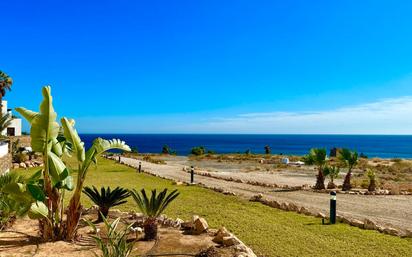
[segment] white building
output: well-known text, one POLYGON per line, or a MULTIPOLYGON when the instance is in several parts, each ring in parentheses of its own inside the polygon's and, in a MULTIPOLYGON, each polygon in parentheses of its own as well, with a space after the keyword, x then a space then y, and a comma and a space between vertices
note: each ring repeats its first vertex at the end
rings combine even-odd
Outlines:
MULTIPOLYGON (((10 126, 8 126, 6 130, 2 131, 1 132, 2 135, 13 136, 21 136, 22 124, 22 120, 18 118, 13 118, 11 123, 10 126)), ((8 109, 7 102, 8 101, 3 100, 2 103, 2 107, 1 114, 3 115, 8 114, 6 113, 12 114, 12 110, 10 109, 8 109)))

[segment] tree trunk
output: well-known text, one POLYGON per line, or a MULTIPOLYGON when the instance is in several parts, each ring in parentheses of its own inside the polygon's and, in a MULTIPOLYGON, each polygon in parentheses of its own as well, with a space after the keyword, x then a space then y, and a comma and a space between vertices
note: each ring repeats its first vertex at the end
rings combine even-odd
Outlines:
POLYGON ((369 184, 368 189, 369 192, 373 192, 376 191, 376 183, 375 179, 371 179, 369 184))
POLYGON ((155 240, 157 237, 158 230, 156 218, 147 218, 147 219, 144 223, 144 239, 149 241, 151 240, 155 240))
POLYGON ((99 208, 99 210, 97 222, 99 223, 103 221, 103 217, 106 218, 108 217, 109 210, 110 209, 106 207, 103 207, 99 208))
POLYGON ((333 181, 329 181, 328 186, 327 184, 327 189, 335 189, 336 187, 335 183, 333 181))
POLYGON ((342 187, 343 192, 344 191, 348 191, 352 188, 351 183, 351 170, 349 170, 345 177, 342 187))
POLYGON ((80 195, 75 192, 71 200, 70 201, 67 214, 66 227, 65 235, 64 236, 65 240, 69 240, 69 241, 73 240, 76 235, 77 229, 77 228, 81 215, 80 195))
POLYGON ((316 182, 315 189, 320 190, 325 189, 324 181, 325 179, 323 173, 323 169, 324 168, 320 167, 318 173, 316 182))

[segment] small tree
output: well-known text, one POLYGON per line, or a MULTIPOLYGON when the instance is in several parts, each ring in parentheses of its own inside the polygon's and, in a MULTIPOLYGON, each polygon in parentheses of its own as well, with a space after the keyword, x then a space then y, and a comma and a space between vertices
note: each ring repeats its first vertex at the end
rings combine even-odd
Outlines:
POLYGON ((377 182, 376 179, 376 173, 371 169, 367 169, 367 175, 369 180, 368 191, 371 192, 376 191, 377 182))
POLYGON ((269 145, 267 145, 264 147, 265 153, 266 155, 270 155, 271 153, 271 149, 269 145))
POLYGON ((322 148, 314 148, 310 150, 309 154, 303 157, 303 161, 308 165, 313 165, 317 166, 318 173, 316 182, 315 187, 316 190, 325 189, 325 187, 324 182, 325 178, 323 174, 325 164, 326 166, 327 160, 326 149, 322 148))
POLYGON ((144 222, 144 226, 145 240, 153 240, 157 238, 157 219, 163 212, 168 206, 171 202, 177 198, 179 194, 177 190, 172 191, 167 196, 167 189, 164 189, 161 193, 157 194, 156 190, 152 190, 150 198, 147 196, 146 192, 143 188, 140 195, 135 189, 131 191, 132 196, 136 203, 139 209, 146 215, 146 219, 144 222))
POLYGON ((162 148, 162 154, 167 154, 168 156, 171 152, 171 150, 169 146, 168 145, 164 145, 162 148))
POLYGON ((335 166, 329 167, 331 166, 325 166, 324 169, 324 176, 325 176, 329 177, 330 181, 328 183, 327 188, 329 189, 333 189, 337 187, 334 181, 338 176, 340 171, 340 168, 335 166))
POLYGON ((339 153, 338 157, 341 162, 344 166, 348 168, 348 171, 344 179, 343 185, 342 186, 342 190, 347 191, 348 191, 352 188, 351 183, 352 169, 357 165, 358 161, 358 153, 355 151, 353 152, 346 148, 343 148, 339 153))
POLYGON ((203 146, 199 146, 197 147, 193 147, 191 150, 191 154, 198 156, 203 155, 205 154, 206 150, 203 146))

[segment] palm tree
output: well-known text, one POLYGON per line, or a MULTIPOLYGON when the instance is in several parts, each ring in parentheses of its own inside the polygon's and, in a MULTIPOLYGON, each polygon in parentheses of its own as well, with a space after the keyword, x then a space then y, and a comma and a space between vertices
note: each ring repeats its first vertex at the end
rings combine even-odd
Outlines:
POLYGON ((5 73, 1 71, 0 72, 0 113, 2 109, 2 99, 6 94, 6 90, 11 90, 11 85, 12 87, 13 81, 11 77, 10 77, 5 73))
POLYGON ((348 171, 346 175, 342 186, 342 190, 347 191, 348 191, 352 188, 351 183, 351 181, 352 169, 357 165, 358 161, 358 154, 355 150, 353 152, 348 149, 344 148, 339 153, 338 157, 344 166, 348 168, 348 171))
POLYGON ((131 193, 138 207, 143 213, 146 217, 144 224, 144 229, 145 237, 144 235, 145 240, 153 240, 157 238, 157 219, 172 201, 176 199, 179 194, 177 190, 173 191, 167 195, 167 189, 165 189, 157 195, 156 190, 151 190, 151 196, 149 199, 144 189, 142 189, 141 194, 135 190, 132 190, 131 193))
POLYGON ((97 222, 103 222, 103 217, 107 218, 110 208, 116 206, 120 205, 127 202, 125 199, 129 197, 130 195, 129 191, 123 188, 117 187, 112 191, 110 188, 101 187, 100 192, 94 185, 93 188, 87 186, 83 189, 83 193, 84 193, 99 207, 99 211, 98 218, 97 222))
POLYGON ((12 118, 10 114, 6 114, 4 115, 0 114, 0 137, 1 139, 2 135, 1 133, 9 127, 12 121, 12 118))
POLYGON ((326 157, 327 157, 325 148, 314 148, 310 150, 309 154, 303 157, 303 161, 308 165, 316 165, 318 170, 318 173, 316 182, 315 189, 325 189, 324 180, 325 182, 325 177, 323 173, 324 169, 324 165, 325 166, 327 161, 326 157))

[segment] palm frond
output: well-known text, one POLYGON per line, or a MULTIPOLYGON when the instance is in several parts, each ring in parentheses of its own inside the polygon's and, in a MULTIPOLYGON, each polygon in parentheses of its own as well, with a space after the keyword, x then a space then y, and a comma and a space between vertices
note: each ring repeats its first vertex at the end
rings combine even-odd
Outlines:
POLYGON ((175 190, 167 194, 168 190, 166 188, 158 194, 156 189, 152 190, 150 198, 147 196, 145 189, 141 189, 140 194, 137 190, 133 189, 131 192, 132 196, 138 207, 142 213, 151 218, 156 218, 160 216, 169 205, 173 201, 177 198, 179 194, 177 190, 175 190))

